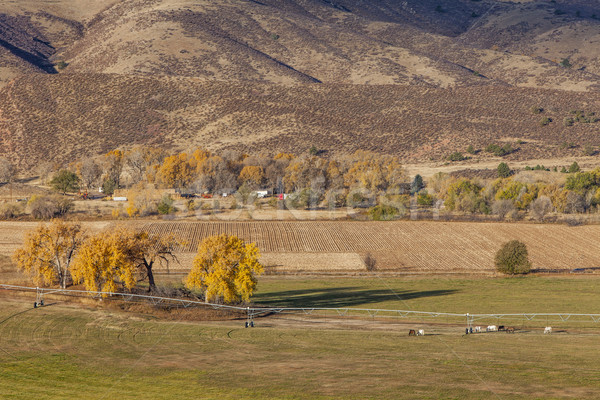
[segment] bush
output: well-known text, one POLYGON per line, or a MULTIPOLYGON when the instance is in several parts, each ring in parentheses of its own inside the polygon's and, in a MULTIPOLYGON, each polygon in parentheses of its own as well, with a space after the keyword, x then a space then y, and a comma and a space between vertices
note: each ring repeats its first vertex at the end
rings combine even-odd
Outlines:
POLYGON ((460 152, 455 152, 451 154, 446 158, 450 161, 462 161, 468 159, 468 157, 466 157, 460 152))
POLYGON ((316 208, 320 201, 320 197, 319 193, 308 188, 302 190, 288 195, 287 199, 285 201, 286 207, 289 209, 303 209, 316 208))
POLYGON ((31 197, 28 203, 28 206, 33 217, 37 219, 49 219, 62 216, 71 211, 74 205, 73 201, 67 198, 56 196, 40 196, 36 195, 31 197))
POLYGON ((512 200, 504 199, 496 200, 492 205, 492 210, 493 214, 498 215, 499 219, 503 220, 506 216, 514 213, 516 209, 514 204, 512 200))
POLYGON ((368 272, 369 271, 374 271, 376 268, 377 261, 376 260, 371 254, 372 253, 367 253, 364 258, 363 261, 368 272))
POLYGON ((501 178, 506 178, 510 176, 511 174, 511 170, 509 166, 506 163, 502 162, 504 163, 500 163, 497 168, 498 177, 501 178))
POLYGON ((108 196, 112 196, 114 193, 116 189, 116 184, 114 180, 109 178, 108 178, 103 181, 102 186, 102 190, 104 194, 108 196))
POLYGON ((569 173, 575 173, 580 172, 580 168, 577 162, 573 162, 573 164, 571 164, 568 170, 569 173))
POLYGON ((174 204, 174 200, 172 198, 169 194, 164 194, 159 202, 157 206, 158 212, 163 215, 167 215, 173 213, 175 210, 174 204))
POLYGON ((410 188, 411 195, 413 195, 417 193, 422 189, 426 186, 425 185, 423 179, 421 175, 417 174, 411 184, 411 190, 410 188))
POLYGON ((532 217, 538 221, 543 221, 546 216, 553 211, 554 208, 550 199, 546 196, 541 196, 532 202, 530 206, 530 210, 532 217))
POLYGON ((472 145, 469 145, 466 150, 467 153, 473 155, 477 152, 476 151, 472 145))
POLYGON ((498 272, 511 275, 518 274, 526 274, 530 272, 531 264, 528 258, 528 253, 526 245, 524 243, 517 240, 513 240, 504 244, 496 254, 495 259, 495 265, 498 272))
POLYGON ((502 146, 502 147, 496 144, 491 144, 486 147, 486 152, 494 154, 496 156, 502 157, 511 153, 514 151, 511 144, 509 142, 502 146))
POLYGON ((544 126, 549 125, 552 121, 552 119, 548 117, 543 117, 542 119, 541 117, 540 123, 539 121, 540 126, 544 126))
MULTIPOLYGON (((568 58, 564 58, 560 61, 559 65, 564 68, 571 68, 572 66, 569 59, 568 58)), ((556 9, 555 14, 559 15, 561 15, 556 13, 560 11, 556 9)))
POLYGON ((0 218, 5 219, 11 219, 19 217, 22 213, 23 212, 22 207, 20 204, 16 203, 6 203, 1 205, 0 208, 0 218))
POLYGON ((574 119, 569 117, 565 117, 563 120, 563 125, 566 127, 573 126, 574 122, 574 119))
POLYGON ((379 205, 369 209, 368 213, 371 219, 378 221, 393 220, 398 214, 398 209, 392 206, 386 205, 379 205))
POLYGON ((596 150, 593 146, 589 145, 585 145, 582 151, 582 154, 585 156, 593 156, 596 154, 596 150))
POLYGON ((530 111, 534 114, 539 114, 543 112, 545 110, 541 107, 535 106, 532 106, 530 109, 530 111))
POLYGON ((425 192, 426 193, 422 193, 418 194, 417 199, 417 204, 421 206, 424 206, 429 207, 433 206, 435 200, 433 196, 425 192))

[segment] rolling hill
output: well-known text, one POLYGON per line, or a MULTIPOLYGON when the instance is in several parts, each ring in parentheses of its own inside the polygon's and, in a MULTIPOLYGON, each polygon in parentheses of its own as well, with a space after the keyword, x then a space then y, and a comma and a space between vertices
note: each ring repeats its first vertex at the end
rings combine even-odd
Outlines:
POLYGON ((292 151, 298 153, 313 145, 331 152, 351 152, 359 148, 397 154, 407 161, 418 162, 441 159, 451 151, 507 140, 524 142, 511 157, 521 159, 543 155, 568 155, 573 149, 559 149, 562 142, 572 142, 577 146, 600 145, 597 135, 599 124, 576 124, 567 128, 561 123, 573 109, 600 112, 597 95, 600 88, 599 49, 596 43, 600 34, 600 5, 593 1, 408 0, 404 1, 322 0, 208 0, 52 1, 31 0, 15 2, 0 0, 0 150, 27 171, 42 159, 64 162, 134 143, 158 144, 179 149, 202 146, 215 149, 233 147, 255 152, 292 151), (532 106, 544 108, 544 115, 531 114, 532 106), (539 126, 542 116, 554 120, 547 126, 539 126))

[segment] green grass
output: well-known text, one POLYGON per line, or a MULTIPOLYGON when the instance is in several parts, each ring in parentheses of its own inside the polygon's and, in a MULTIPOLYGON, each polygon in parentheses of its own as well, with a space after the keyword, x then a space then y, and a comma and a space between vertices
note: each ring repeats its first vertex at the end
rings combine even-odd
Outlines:
POLYGON ((600 277, 578 276, 544 277, 534 276, 494 278, 415 277, 409 278, 296 278, 288 279, 273 277, 263 277, 259 282, 258 289, 253 299, 256 304, 292 307, 350 307, 392 309, 463 313, 467 312, 474 313, 560 312, 587 313, 600 312, 600 277))
MULTIPOLYGON (((357 329, 338 328, 336 324, 292 323, 298 316, 256 319, 257 328, 245 329, 242 321, 206 322, 161 321, 154 317, 96 309, 84 309, 61 302, 33 310, 29 301, 12 299, 0 296, 0 397, 8 399, 56 399, 71 398, 94 399, 165 399, 178 398, 227 399, 399 399, 474 399, 597 398, 600 382, 597 354, 600 350, 600 337, 594 330, 548 335, 533 331, 508 335, 503 333, 462 336, 460 327, 433 325, 425 328, 428 335, 416 338, 406 336, 406 329, 395 324, 374 324, 369 319, 357 329)), ((257 303, 297 306, 337 305, 342 306, 483 312, 514 311, 598 311, 600 279, 585 277, 495 279, 437 278, 381 279, 375 278, 287 279, 266 277, 261 279, 255 299, 257 303)))

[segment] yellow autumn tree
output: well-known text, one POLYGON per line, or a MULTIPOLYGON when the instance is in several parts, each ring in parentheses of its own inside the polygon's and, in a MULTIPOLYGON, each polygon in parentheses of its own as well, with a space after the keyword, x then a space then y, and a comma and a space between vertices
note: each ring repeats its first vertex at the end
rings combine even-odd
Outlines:
POLYGON ((203 291, 207 302, 220 301, 231 303, 242 301, 248 301, 257 285, 257 276, 263 272, 263 266, 258 262, 259 251, 254 243, 247 244, 240 238, 224 234, 222 235, 208 237, 201 242, 191 270, 186 279, 185 284, 188 289, 199 289, 203 291))
POLYGON ((113 181, 117 189, 120 187, 120 182, 124 164, 125 157, 125 153, 119 149, 115 149, 105 154, 104 159, 104 166, 105 178, 113 181))
POLYGON ((135 275, 135 267, 133 261, 128 257, 127 248, 127 241, 123 239, 121 232, 117 231, 101 233, 91 237, 86 240, 81 247, 73 263, 72 270, 72 274, 74 282, 84 284, 87 290, 93 291, 112 292, 116 292, 118 283, 122 283, 126 288, 130 289, 134 287, 136 282, 135 275))
POLYGON ((253 187, 260 187, 264 179, 264 171, 262 167, 258 166, 245 166, 241 171, 238 178, 239 182, 242 184, 246 183, 251 185, 253 187))
POLYGON ((32 277, 38 286, 59 284, 61 288, 65 288, 71 279, 70 271, 72 262, 76 252, 83 242, 85 237, 80 225, 65 222, 58 220, 53 220, 49 225, 42 224, 35 230, 26 234, 23 247, 16 250, 14 254, 14 259, 18 267, 32 277))
POLYGON ((163 162, 158 168, 156 174, 159 181, 168 188, 185 188, 192 182, 195 176, 195 166, 196 160, 192 157, 188 157, 187 153, 182 153, 172 156, 166 157, 163 162))
POLYGON ((156 262, 168 264, 170 260, 176 260, 174 253, 175 247, 180 243, 172 235, 162 236, 152 234, 142 231, 135 231, 127 229, 119 229, 100 233, 88 239, 81 248, 73 264, 72 272, 74 281, 85 285, 88 290, 115 292, 119 283, 129 290, 134 287, 138 278, 148 278, 150 291, 154 290, 156 286, 153 274, 153 268, 156 262))
POLYGON ((348 187, 362 187, 372 191, 387 190, 396 187, 406 180, 406 177, 399 161, 396 157, 377 154, 372 152, 359 150, 352 155, 353 163, 347 172, 344 177, 345 183, 348 187))

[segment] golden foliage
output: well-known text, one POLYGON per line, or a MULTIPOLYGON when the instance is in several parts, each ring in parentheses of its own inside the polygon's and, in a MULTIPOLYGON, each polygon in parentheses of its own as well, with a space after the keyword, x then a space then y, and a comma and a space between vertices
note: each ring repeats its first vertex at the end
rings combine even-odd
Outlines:
POLYGON ((258 166, 249 166, 244 167, 241 171, 239 175, 239 182, 244 183, 249 183, 255 186, 260 186, 264 178, 264 171, 262 167, 258 166))
POLYGON ((87 290, 94 291, 117 292, 117 283, 121 282, 128 289, 135 287, 135 265, 129 256, 130 236, 121 231, 114 231, 101 233, 90 238, 84 242, 75 259, 72 268, 73 282, 84 283, 87 290))
POLYGON ((14 258, 19 268, 35 279, 37 285, 46 285, 59 284, 62 288, 66 287, 70 274, 71 262, 76 251, 81 245, 85 237, 80 225, 72 224, 57 220, 53 220, 51 224, 47 225, 42 224, 32 232, 26 234, 24 246, 15 251, 14 258))
POLYGON ((88 239, 81 248, 73 264, 72 272, 74 281, 85 284, 87 290, 113 292, 117 290, 117 286, 120 282, 125 288, 130 289, 136 285, 136 274, 146 275, 149 280, 150 289, 154 288, 155 284, 152 269, 156 261, 167 262, 171 259, 175 259, 173 252, 176 245, 180 244, 172 235, 162 236, 150 234, 146 232, 126 229, 120 229, 107 232, 103 232, 88 239))
POLYGON ((344 176, 345 182, 348 187, 363 187, 372 191, 376 191, 390 189, 396 187, 407 179, 398 159, 392 156, 378 154, 366 151, 358 150, 352 157, 354 160, 353 164, 344 176))
POLYGON ((185 286, 191 289, 199 289, 204 291, 206 302, 222 300, 226 303, 230 303, 249 300, 257 284, 257 276, 263 272, 263 266, 258 262, 259 250, 254 243, 247 244, 240 238, 224 234, 206 238, 200 244, 190 272, 186 279, 185 286))
POLYGON ((160 193, 151 185, 145 185, 141 183, 129 191, 127 196, 128 202, 126 209, 127 214, 131 217, 141 216, 145 216, 157 213, 157 205, 160 199, 160 193))
POLYGON ((158 180, 167 187, 174 188, 183 188, 188 186, 193 180, 195 176, 195 166, 190 163, 192 159, 194 165, 196 162, 195 158, 189 156, 185 153, 181 153, 173 156, 166 157, 163 162, 158 168, 157 173, 158 180))

